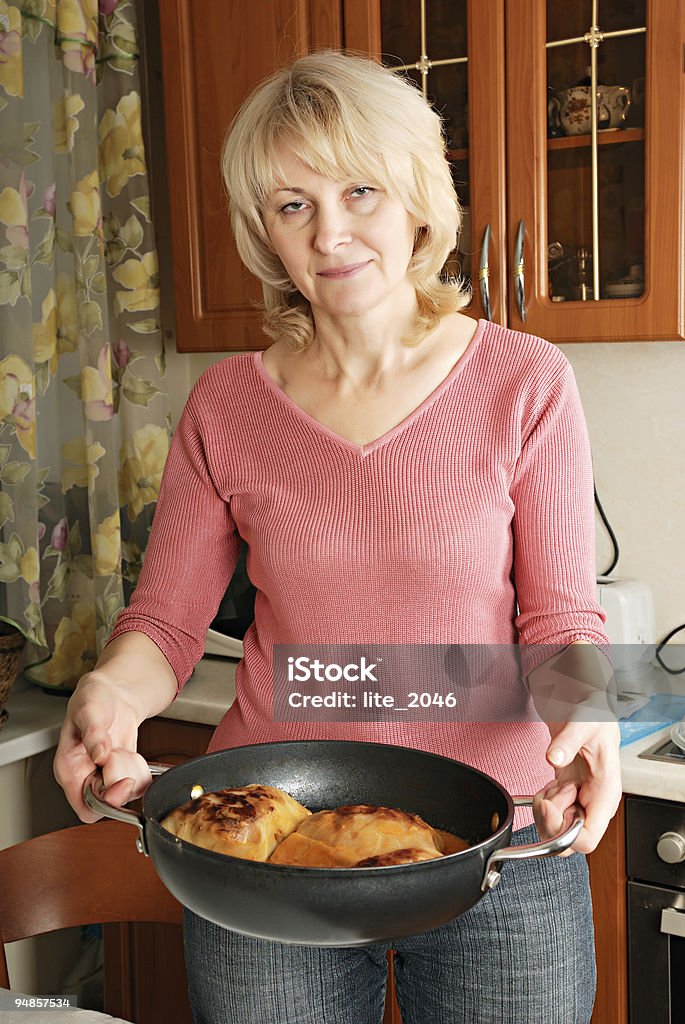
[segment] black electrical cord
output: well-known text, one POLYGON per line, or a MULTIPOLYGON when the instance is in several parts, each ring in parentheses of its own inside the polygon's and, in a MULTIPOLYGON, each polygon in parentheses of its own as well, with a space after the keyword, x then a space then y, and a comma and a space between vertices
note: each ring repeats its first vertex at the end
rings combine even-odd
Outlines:
MULTIPOLYGON (((596 489, 593 484, 595 503, 604 526, 611 540, 614 554, 613 559, 609 567, 603 575, 608 577, 616 566, 619 558, 619 545, 616 537, 603 508, 596 489)), ((678 669, 674 669, 665 664, 660 655, 664 647, 676 634, 685 629, 685 623, 671 630, 659 643, 656 648, 655 657, 659 664, 668 674, 673 675, 685 674, 685 667, 678 669)))
POLYGON ((596 488, 593 483, 594 497, 595 503, 602 521, 612 543, 614 554, 613 559, 609 567, 602 575, 609 576, 616 566, 619 558, 619 547, 617 539, 604 510, 598 495, 596 488))
POLYGON ((679 675, 685 673, 685 667, 678 669, 674 669, 665 664, 660 656, 660 652, 673 636, 685 629, 685 623, 672 629, 663 640, 658 643, 656 650, 656 659, 664 670, 669 674, 674 675, 679 675))

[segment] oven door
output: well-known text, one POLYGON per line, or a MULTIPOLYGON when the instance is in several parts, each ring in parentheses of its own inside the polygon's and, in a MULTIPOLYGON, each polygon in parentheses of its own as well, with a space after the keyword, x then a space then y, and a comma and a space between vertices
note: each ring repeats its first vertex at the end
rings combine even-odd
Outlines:
POLYGON ((685 892, 634 882, 628 882, 629 988, 630 1024, 676 1024, 685 1020, 685 892))

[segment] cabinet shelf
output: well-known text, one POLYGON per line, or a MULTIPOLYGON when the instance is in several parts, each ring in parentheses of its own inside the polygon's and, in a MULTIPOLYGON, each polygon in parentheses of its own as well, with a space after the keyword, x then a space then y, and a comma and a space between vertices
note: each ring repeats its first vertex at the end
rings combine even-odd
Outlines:
MULTIPOLYGON (((644 128, 636 128, 622 129, 616 128, 614 129, 603 129, 598 132, 598 145, 607 145, 630 142, 644 141, 645 135, 644 128)), ((591 144, 591 134, 574 136, 565 136, 547 139, 547 150, 564 150, 584 147, 589 148, 591 144)))

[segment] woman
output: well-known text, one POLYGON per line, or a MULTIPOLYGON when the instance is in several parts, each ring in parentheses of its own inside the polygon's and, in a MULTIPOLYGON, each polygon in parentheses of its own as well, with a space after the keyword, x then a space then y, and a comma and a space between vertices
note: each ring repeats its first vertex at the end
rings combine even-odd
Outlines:
MULTIPOLYGON (((97 763, 102 769, 110 802, 120 804, 142 791, 150 778, 135 750, 137 725, 168 706, 202 654, 204 634, 231 576, 241 536, 249 543, 249 573, 257 589, 254 624, 246 635, 235 703, 217 729, 209 749, 285 739, 338 737, 416 746, 465 761, 490 773, 512 792, 536 792, 536 819, 541 834, 554 835, 577 796, 587 821, 570 857, 514 863, 504 884, 463 917, 426 935, 396 942, 396 985, 406 1024, 480 1022, 579 1024, 590 1019, 594 987, 592 924, 585 859, 603 833, 620 797, 616 725, 571 720, 547 726, 530 714, 529 694, 520 720, 497 723, 278 723, 271 714, 273 644, 375 643, 543 645, 607 644, 594 591, 592 487, 589 448, 574 378, 562 353, 544 341, 463 316, 467 293, 438 276, 457 239, 460 217, 437 116, 410 84, 371 61, 328 52, 302 58, 261 85, 239 111, 224 148, 223 165, 237 244, 244 263, 263 281, 265 330, 275 341, 266 352, 239 355, 213 366, 194 387, 173 441, 140 584, 95 669, 82 679, 70 702, 55 763, 55 773, 82 820, 94 820, 80 798, 83 781, 97 763)), ((368 1024, 382 1015, 386 945, 334 950, 283 946, 236 935, 187 914, 186 945, 191 997, 197 1022, 368 1024)), ((531 816, 519 811, 514 843, 537 840, 531 816)))

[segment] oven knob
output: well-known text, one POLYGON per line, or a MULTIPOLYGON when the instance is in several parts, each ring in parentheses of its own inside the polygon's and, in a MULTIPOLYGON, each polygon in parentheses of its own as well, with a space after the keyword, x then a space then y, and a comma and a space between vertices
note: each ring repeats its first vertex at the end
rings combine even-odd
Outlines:
POLYGON ((670 864, 675 864, 685 861, 685 838, 682 834, 675 832, 669 831, 662 834, 657 841, 657 853, 661 860, 670 864))

